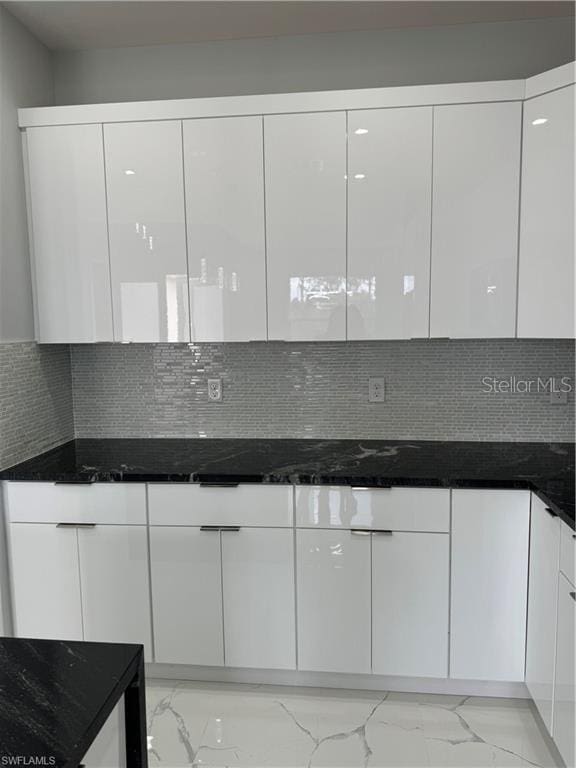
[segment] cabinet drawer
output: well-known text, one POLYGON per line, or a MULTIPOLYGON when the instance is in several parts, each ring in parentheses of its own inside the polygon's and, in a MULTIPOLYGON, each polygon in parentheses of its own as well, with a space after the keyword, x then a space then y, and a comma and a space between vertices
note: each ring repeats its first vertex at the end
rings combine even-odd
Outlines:
POLYGON ((199 484, 150 484, 148 490, 150 525, 185 525, 189 526, 206 525, 238 525, 260 527, 291 527, 293 523, 292 496, 292 487, 255 484, 244 484, 236 486, 211 486, 199 484))
POLYGON ((6 486, 6 496, 8 513, 10 522, 65 523, 85 523, 131 525, 146 524, 146 501, 144 484, 111 483, 79 484, 31 483, 8 482, 6 486))
POLYGON ((428 532, 448 532, 450 527, 450 490, 441 488, 364 488, 340 486, 301 486, 296 488, 296 525, 300 527, 327 528, 360 528, 428 532))
POLYGON ((573 586, 576 585, 576 533, 565 523, 561 521, 560 557, 560 570, 573 586))

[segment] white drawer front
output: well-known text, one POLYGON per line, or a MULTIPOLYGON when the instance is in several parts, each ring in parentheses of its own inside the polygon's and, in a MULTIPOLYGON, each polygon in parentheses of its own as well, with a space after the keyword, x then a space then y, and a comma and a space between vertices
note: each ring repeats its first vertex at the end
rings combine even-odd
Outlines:
POLYGON ((296 490, 296 524, 300 527, 329 528, 360 528, 428 532, 448 532, 450 527, 450 490, 442 488, 368 488, 325 486, 298 486, 296 490))
POLYGON ((131 525, 146 524, 146 504, 145 485, 128 483, 60 484, 37 482, 10 482, 5 484, 8 514, 10 522, 65 523, 85 523, 131 525))
POLYGON ((293 523, 292 487, 288 485, 242 484, 235 486, 206 486, 199 484, 149 484, 148 489, 150 525, 185 525, 189 526, 204 525, 235 525, 261 527, 291 527, 293 523))
POLYGON ((565 523, 561 521, 560 559, 560 569, 564 575, 570 582, 573 586, 576 585, 576 532, 565 523))

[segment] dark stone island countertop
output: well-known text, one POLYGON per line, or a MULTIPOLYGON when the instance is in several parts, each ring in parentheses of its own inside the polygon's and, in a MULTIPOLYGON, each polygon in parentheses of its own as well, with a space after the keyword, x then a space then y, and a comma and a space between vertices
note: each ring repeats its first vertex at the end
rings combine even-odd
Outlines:
POLYGON ((143 647, 138 645, 13 638, 0 638, 0 765, 37 766, 52 766, 56 768, 77 768, 85 754, 119 700, 126 694, 130 697, 128 704, 132 722, 127 731, 127 747, 131 755, 144 753, 146 746, 143 715, 143 647), (131 692, 137 679, 140 690, 131 692), (137 694, 137 711, 133 706, 137 694))
POLYGON ((282 439, 156 439, 78 439, 1 472, 0 480, 64 482, 245 482, 382 486, 426 486, 488 488, 525 488, 533 490, 567 523, 575 529, 575 506, 574 443, 562 443, 348 440, 282 439))

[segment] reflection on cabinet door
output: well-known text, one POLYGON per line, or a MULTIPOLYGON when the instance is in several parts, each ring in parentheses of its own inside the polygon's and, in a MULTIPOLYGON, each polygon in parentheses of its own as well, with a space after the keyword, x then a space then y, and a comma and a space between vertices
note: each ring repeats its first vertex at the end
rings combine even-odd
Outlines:
POLYGON ((296 665, 295 656, 294 536, 292 530, 242 528, 238 531, 222 531, 222 557, 225 659, 226 666, 277 669, 294 669, 296 665))
POLYGON ((147 530, 145 526, 101 525, 91 528, 78 528, 78 534, 81 587, 85 641, 135 643, 144 644, 147 661, 152 661, 152 653, 148 566, 147 530))
POLYGON ((78 554, 77 528, 60 528, 50 524, 25 524, 15 523, 10 525, 11 573, 15 627, 15 634, 21 637, 76 640, 83 640, 78 554))
POLYGON ((217 531, 203 531, 198 527, 173 527, 151 526, 150 531, 152 597, 154 621, 155 661, 161 663, 177 663, 199 665, 221 666, 224 662, 223 644, 220 536, 217 531))
POLYGON ((525 669, 526 625, 530 496, 529 491, 454 489, 452 493, 451 625, 451 652, 450 677, 460 679, 523 682, 525 669))
POLYGON ((264 120, 265 148, 268 318, 269 339, 301 341, 345 339, 346 243, 346 117, 344 112, 266 116, 264 120))
POLYGON ((190 312, 192 341, 202 342, 266 340, 266 280, 264 214, 262 117, 250 117, 189 120, 183 122, 187 230, 190 278, 190 312))
POLYGON ((557 647, 554 705, 554 725, 553 736, 557 746, 567 766, 575 766, 575 728, 576 718, 575 695, 575 652, 576 593, 573 587, 561 573, 559 579, 558 610, 557 647))
POLYGON ((391 535, 372 534, 372 650, 373 654, 372 671, 376 674, 442 678, 448 675, 449 534, 409 533, 395 532, 391 535))
POLYGON ((575 137, 575 85, 527 100, 524 106, 523 157, 518 302, 518 337, 575 337, 574 301, 574 221, 575 199, 574 187, 575 137))
POLYGON ((310 530, 297 530, 297 594, 298 616, 298 667, 303 670, 357 673, 371 673, 371 607, 370 600, 371 578, 370 558, 371 554, 370 535, 356 535, 348 530, 310 530))
POLYGON ((110 248, 115 341, 150 342, 168 342, 189 341, 188 284, 184 208, 181 121, 176 121, 106 124, 104 128, 110 248))
POLYGON ((42 343, 80 343, 109 341, 113 340, 103 147, 101 125, 51 126, 27 129, 25 136, 28 160, 30 213, 35 287, 36 319, 36 339, 42 343))
POLYGON ((432 236, 430 336, 435 337, 515 337, 518 229, 521 112, 521 103, 491 103, 434 107, 433 212, 432 236))
POLYGON ((531 695, 549 732, 552 733, 552 710, 556 637, 555 631, 558 593, 558 581, 560 538, 560 520, 546 512, 546 505, 533 494, 531 515, 529 585, 526 660, 526 684, 531 695))
POLYGON ((348 339, 392 339, 428 336, 429 306, 432 150, 432 107, 352 111, 348 118, 348 339))

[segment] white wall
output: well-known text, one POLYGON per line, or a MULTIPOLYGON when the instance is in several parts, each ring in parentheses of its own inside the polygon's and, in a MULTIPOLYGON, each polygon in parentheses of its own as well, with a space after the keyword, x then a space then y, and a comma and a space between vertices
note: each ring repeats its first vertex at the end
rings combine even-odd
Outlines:
POLYGON ((501 79, 526 77, 574 59, 574 32, 573 17, 484 24, 459 25, 431 28, 392 29, 381 31, 235 40, 177 45, 64 52, 56 54, 56 104, 62 104, 181 98, 259 93, 341 89, 443 82, 501 79))
POLYGON ((0 342, 32 340, 34 336, 32 299, 21 140, 16 111, 19 106, 33 106, 53 104, 54 87, 52 54, 31 35, 10 13, 0 6, 0 342))

